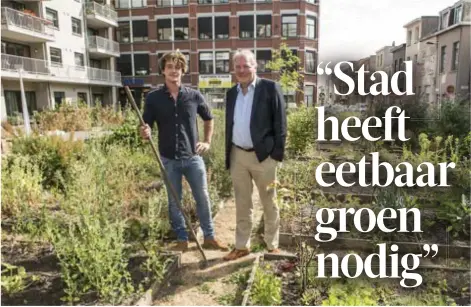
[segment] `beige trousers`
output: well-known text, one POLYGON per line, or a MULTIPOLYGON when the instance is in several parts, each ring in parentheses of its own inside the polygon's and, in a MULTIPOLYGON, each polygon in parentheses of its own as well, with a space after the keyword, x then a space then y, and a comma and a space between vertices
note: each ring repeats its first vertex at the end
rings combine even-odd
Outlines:
POLYGON ((253 184, 252 180, 254 181, 258 189, 264 215, 264 239, 268 249, 273 249, 278 248, 279 232, 279 209, 276 202, 276 191, 274 183, 276 179, 276 173, 279 162, 269 157, 260 163, 257 158, 255 152, 247 152, 238 148, 233 145, 231 153, 230 171, 235 194, 236 210, 236 236, 235 249, 249 249, 253 222, 253 207, 252 198, 253 184))

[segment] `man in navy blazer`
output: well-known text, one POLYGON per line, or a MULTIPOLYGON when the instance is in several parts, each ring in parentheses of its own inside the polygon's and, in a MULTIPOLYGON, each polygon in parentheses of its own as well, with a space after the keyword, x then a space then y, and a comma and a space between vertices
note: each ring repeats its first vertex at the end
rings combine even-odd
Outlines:
POLYGON ((257 187, 263 207, 264 217, 264 239, 268 252, 278 253, 279 223, 279 209, 276 202, 276 191, 275 186, 277 167, 284 157, 286 134, 286 111, 284 99, 280 85, 273 81, 260 78, 256 75, 257 63, 254 54, 249 50, 240 50, 233 55, 233 62, 238 84, 228 91, 226 99, 226 168, 230 171, 235 194, 236 210, 236 230, 235 247, 229 254, 225 256, 223 260, 234 260, 249 254, 252 225, 252 217, 253 205, 252 200, 253 180, 257 187))

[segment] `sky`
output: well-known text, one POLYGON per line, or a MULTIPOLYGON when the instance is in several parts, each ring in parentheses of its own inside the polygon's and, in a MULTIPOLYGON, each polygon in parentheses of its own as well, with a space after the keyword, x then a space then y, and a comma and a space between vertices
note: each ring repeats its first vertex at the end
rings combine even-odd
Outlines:
POLYGON ((454 4, 458 0, 320 0, 319 50, 319 62, 356 60, 373 54, 383 46, 390 45, 395 41, 396 46, 406 42, 406 30, 402 27, 409 22, 421 16, 438 15, 440 11, 454 4))

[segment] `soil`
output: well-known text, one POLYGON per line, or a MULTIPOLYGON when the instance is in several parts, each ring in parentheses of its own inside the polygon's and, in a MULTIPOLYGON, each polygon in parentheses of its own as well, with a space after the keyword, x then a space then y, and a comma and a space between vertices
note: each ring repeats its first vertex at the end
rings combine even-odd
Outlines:
MULTIPOLYGON (((240 304, 240 295, 236 295, 244 288, 239 285, 227 282, 228 278, 232 275, 244 272, 250 269, 257 254, 254 252, 247 256, 234 261, 228 262, 221 260, 228 252, 216 251, 205 251, 210 264, 208 268, 204 269, 199 266, 202 258, 199 252, 196 248, 196 243, 191 243, 189 251, 182 254, 182 269, 170 282, 170 286, 154 301, 153 305, 179 305, 183 306, 234 305, 240 304)), ((236 221, 235 202, 232 200, 227 202, 214 219, 214 224, 217 238, 228 245, 234 243, 236 221)), ((258 196, 258 191, 254 188, 253 198, 254 206, 253 214, 254 214, 253 236, 251 241, 252 248, 257 248, 260 244, 262 240, 256 232, 262 216, 262 208, 258 196)))
MULTIPOLYGON (((59 261, 53 252, 52 246, 46 242, 8 241, 3 240, 2 245, 2 262, 8 263, 20 267, 24 267, 29 277, 35 275, 39 279, 33 282, 27 281, 29 285, 24 291, 11 295, 5 294, 2 295, 2 304, 5 305, 65 305, 61 298, 65 296, 64 289, 64 285, 61 277, 59 261)), ((133 283, 136 288, 145 279, 145 274, 140 271, 140 265, 144 262, 146 258, 141 256, 133 256, 129 261, 128 269, 130 272, 133 283)), ((80 305, 93 305, 100 304, 98 296, 94 292, 81 297, 80 305)))

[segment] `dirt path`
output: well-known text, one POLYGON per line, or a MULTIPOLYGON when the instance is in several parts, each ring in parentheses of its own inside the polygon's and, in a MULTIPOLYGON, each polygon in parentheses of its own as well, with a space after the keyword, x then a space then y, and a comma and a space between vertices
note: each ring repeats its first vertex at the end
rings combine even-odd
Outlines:
MULTIPOLYGON (((244 272, 249 270, 257 253, 252 253, 248 256, 242 258, 235 261, 227 262, 222 260, 222 257, 228 253, 219 251, 205 251, 207 257, 210 263, 209 267, 205 269, 200 268, 201 255, 196 248, 196 243, 191 243, 189 251, 183 254, 181 259, 182 267, 178 275, 171 279, 170 285, 166 291, 160 295, 153 305, 188 305, 198 306, 211 305, 234 305, 235 294, 238 290, 238 286, 237 282, 244 272)), ((232 200, 227 202, 219 212, 214 220, 216 235, 221 241, 233 247, 236 222, 235 202, 232 200)), ((262 209, 258 199, 258 191, 254 189, 253 199, 254 203, 254 224, 252 244, 252 249, 260 247, 260 240, 255 234, 260 222, 262 214, 262 209)))

